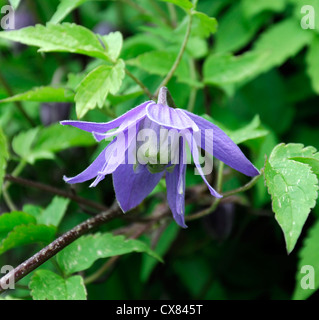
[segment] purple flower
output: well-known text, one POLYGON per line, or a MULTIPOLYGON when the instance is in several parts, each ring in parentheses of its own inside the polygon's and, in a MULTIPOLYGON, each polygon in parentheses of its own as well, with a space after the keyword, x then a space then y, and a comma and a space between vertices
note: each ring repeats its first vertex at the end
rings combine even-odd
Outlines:
POLYGON ((182 227, 186 227, 184 219, 185 199, 185 176, 187 163, 186 150, 186 142, 189 147, 196 167, 213 196, 220 198, 220 194, 212 188, 206 178, 201 164, 199 148, 204 149, 208 154, 213 155, 224 163, 248 176, 255 176, 260 173, 245 156, 235 143, 217 126, 206 120, 185 110, 170 108, 167 103, 167 90, 164 86, 160 91, 158 102, 147 101, 112 121, 105 123, 97 123, 81 121, 64 121, 60 124, 73 126, 93 134, 97 141, 115 137, 87 169, 73 178, 64 177, 65 181, 71 184, 80 183, 95 178, 91 186, 96 186, 108 174, 113 174, 113 182, 117 200, 124 213, 140 204, 159 182, 165 174, 167 190, 167 200, 176 222, 182 227))

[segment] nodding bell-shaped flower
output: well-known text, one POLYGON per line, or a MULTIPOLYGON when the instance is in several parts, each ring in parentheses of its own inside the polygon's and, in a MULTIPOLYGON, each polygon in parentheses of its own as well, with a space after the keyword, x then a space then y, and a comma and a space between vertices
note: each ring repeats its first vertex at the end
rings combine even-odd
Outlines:
POLYGON ((113 182, 117 200, 122 210, 126 212, 140 204, 155 187, 165 174, 167 190, 167 200, 176 222, 182 227, 186 227, 184 218, 185 206, 185 177, 187 162, 186 147, 189 147, 197 170, 206 184, 211 194, 215 197, 220 198, 220 194, 212 188, 204 175, 209 173, 201 165, 201 154, 199 150, 201 148, 234 169, 248 176, 257 176, 259 172, 246 157, 235 143, 218 127, 205 119, 185 110, 170 107, 167 102, 168 92, 164 86, 160 91, 157 104, 153 101, 147 101, 136 107, 119 117, 107 123, 97 123, 81 121, 62 121, 61 125, 70 125, 93 134, 96 140, 113 139, 90 166, 80 174, 72 178, 64 177, 65 182, 72 184, 79 183, 96 178, 90 186, 95 187, 108 174, 113 174, 113 182))

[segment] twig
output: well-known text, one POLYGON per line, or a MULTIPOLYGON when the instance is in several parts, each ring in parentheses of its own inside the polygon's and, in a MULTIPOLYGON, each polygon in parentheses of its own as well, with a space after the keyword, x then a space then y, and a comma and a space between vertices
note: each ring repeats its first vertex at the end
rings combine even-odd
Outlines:
POLYGON ((51 258, 67 246, 83 235, 89 232, 93 229, 106 223, 122 215, 122 211, 116 203, 108 210, 96 216, 85 221, 61 236, 23 263, 8 273, 0 279, 0 293, 5 291, 3 284, 6 284, 9 280, 17 282, 51 258))
POLYGON ((34 188, 53 194, 58 195, 62 197, 68 198, 78 203, 95 209, 100 211, 104 211, 108 208, 100 204, 95 202, 79 196, 75 194, 70 193, 66 191, 61 190, 57 188, 37 182, 18 177, 15 177, 11 175, 5 175, 5 180, 9 181, 25 186, 34 188))

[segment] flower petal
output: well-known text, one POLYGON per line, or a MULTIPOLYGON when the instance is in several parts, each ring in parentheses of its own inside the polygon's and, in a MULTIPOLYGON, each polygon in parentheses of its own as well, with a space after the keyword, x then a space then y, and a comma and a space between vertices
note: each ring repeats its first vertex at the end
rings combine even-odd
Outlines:
POLYGON ((98 174, 106 176, 105 175, 113 173, 121 164, 123 164, 126 159, 126 153, 129 147, 134 144, 135 145, 136 136, 136 132, 134 129, 132 132, 128 129, 126 129, 126 130, 118 135, 114 140, 114 142, 110 151, 106 156, 107 156, 106 163, 104 167, 98 174))
POLYGON ((102 170, 103 166, 105 165, 107 152, 112 148, 113 142, 111 142, 99 155, 91 165, 85 170, 81 173, 76 176, 71 178, 67 178, 66 176, 63 177, 64 181, 70 184, 81 183, 94 178, 97 176, 99 171, 102 170))
POLYGON ((196 143, 195 139, 191 133, 188 132, 184 134, 184 135, 187 141, 191 151, 195 165, 202 178, 208 187, 210 192, 214 197, 218 198, 222 198, 222 194, 221 196, 213 187, 211 187, 205 176, 200 164, 199 160, 199 156, 198 147, 196 143))
MULTIPOLYGON (((81 121, 61 121, 60 123, 63 125, 70 125, 72 126, 88 132, 105 133, 110 130, 120 126, 124 123, 127 124, 137 121, 145 116, 146 112, 145 110, 147 105, 155 102, 151 101, 147 101, 142 104, 130 110, 121 116, 109 122, 104 123, 100 123, 81 121)), ((121 127, 124 129, 124 126, 121 127)))
POLYGON ((159 104, 149 104, 146 108, 147 117, 151 120, 162 126, 181 130, 186 129, 192 128, 194 131, 198 131, 199 129, 195 122, 186 114, 182 111, 184 110, 171 108, 171 107, 159 104))
POLYGON ((178 225, 179 225, 183 228, 187 228, 185 221, 184 215, 185 211, 185 183, 186 165, 184 160, 184 152, 185 154, 184 146, 180 147, 180 151, 179 164, 177 164, 172 172, 166 172, 167 199, 174 218, 178 225))
POLYGON ((132 164, 121 164, 116 170, 113 174, 113 182, 117 200, 122 210, 125 212, 135 207, 141 203, 146 197, 155 187, 158 183, 163 175, 164 172, 153 174, 149 172, 146 166, 140 166, 136 172, 134 172, 132 164))
POLYGON ((201 139, 200 143, 196 137, 197 143, 201 145, 206 151, 214 156, 229 166, 238 171, 248 176, 255 176, 260 174, 253 164, 249 161, 237 145, 218 127, 212 123, 203 118, 193 114, 187 111, 185 111, 193 121, 197 124, 201 131, 201 139), (213 134, 208 130, 204 129, 213 129, 213 134), (205 134, 207 135, 205 140, 205 134))

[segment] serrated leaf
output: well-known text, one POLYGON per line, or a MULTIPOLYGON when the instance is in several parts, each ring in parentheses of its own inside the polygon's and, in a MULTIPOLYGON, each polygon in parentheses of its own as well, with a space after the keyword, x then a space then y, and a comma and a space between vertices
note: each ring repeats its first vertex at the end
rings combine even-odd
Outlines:
POLYGON ((39 47, 39 52, 67 52, 81 54, 106 60, 109 60, 107 53, 98 38, 97 35, 84 27, 72 23, 55 24, 48 23, 46 26, 40 25, 29 27, 14 31, 6 31, 0 32, 0 38, 6 39, 22 43, 27 45, 39 47))
POLYGON ((85 270, 92 266, 95 261, 102 258, 113 257, 111 256, 121 255, 133 252, 144 252, 156 259, 162 262, 161 258, 144 243, 138 240, 131 239, 127 239, 123 236, 113 236, 111 233, 99 234, 83 236, 57 254, 57 261, 64 273, 71 274, 83 270, 85 270))
POLYGON ((109 58, 114 61, 116 61, 118 58, 121 52, 123 45, 123 38, 122 34, 118 31, 114 32, 110 32, 110 33, 106 35, 101 37, 106 47, 108 54, 109 58))
POLYGON ((218 25, 216 18, 210 17, 204 13, 200 12, 195 12, 193 15, 192 33, 200 36, 206 38, 210 36, 212 34, 216 33, 218 25))
POLYGON ((121 87, 122 81, 125 75, 124 67, 125 67, 123 60, 119 60, 114 66, 110 66, 104 65, 98 67, 88 74, 85 79, 81 82, 79 86, 75 97, 76 105, 76 110, 78 118, 82 118, 89 110, 92 110, 97 107, 103 107, 105 101, 109 93, 116 94, 121 87))
POLYGON ((14 211, 14 212, 2 214, 0 217, 0 239, 1 241, 5 239, 8 235, 16 226, 23 225, 32 224, 36 223, 36 219, 32 216, 26 213, 22 212, 14 211))
POLYGON ((41 214, 37 219, 37 223, 40 224, 48 225, 48 226, 52 225, 57 227, 60 223, 64 215, 65 214, 70 201, 67 199, 59 197, 56 196, 48 206, 41 214))
POLYGON ((316 204, 316 200, 318 196, 318 180, 316 176, 309 165, 290 159, 298 156, 302 157, 314 151, 312 147, 305 148, 299 144, 287 144, 289 145, 279 144, 272 152, 269 159, 266 163, 264 174, 268 190, 272 198, 272 205, 275 217, 283 231, 285 237, 288 254, 293 250, 302 230, 304 224, 308 216, 310 211, 316 204))
POLYGON ((251 78, 259 72, 268 56, 263 53, 248 52, 244 54, 239 56, 234 56, 230 54, 216 55, 212 55, 207 58, 204 64, 204 82, 208 84, 221 85, 221 86, 238 83, 251 78))
POLYGON ((312 87, 314 91, 318 94, 319 94, 319 63, 318 59, 319 53, 319 36, 315 36, 317 37, 314 37, 307 52, 306 58, 307 66, 307 73, 310 78, 312 87))
POLYGON ((177 6, 178 6, 183 9, 187 12, 190 12, 191 8, 192 9, 194 5, 193 4, 190 0, 161 0, 159 1, 167 2, 171 3, 177 6))
POLYGON ((319 222, 317 221, 309 230, 305 239, 302 247, 299 252, 299 258, 297 270, 296 275, 296 282, 295 289, 293 295, 293 300, 304 300, 311 296, 319 287, 319 280, 318 276, 319 270, 319 222), (310 266, 314 268, 314 288, 310 288, 304 289, 301 284, 302 278, 305 277, 305 274, 301 272, 304 266, 310 266))
POLYGON ((294 56, 305 46, 311 42, 312 38, 312 32, 305 32, 300 26, 300 22, 295 19, 290 18, 273 25, 259 37, 259 38, 254 44, 254 50, 258 52, 264 52, 268 53, 268 56, 264 63, 260 72, 265 72, 284 63, 289 58, 294 56))
POLYGON ((0 126, 0 194, 1 196, 2 187, 5 173, 7 164, 7 161, 9 157, 7 142, 6 138, 3 131, 0 126))
POLYGON ((12 231, 8 233, 7 237, 2 240, 0 244, 0 254, 2 254, 10 249, 30 244, 37 243, 50 243, 54 238, 56 232, 56 228, 52 226, 39 225, 31 224, 25 225, 19 225, 15 227, 12 231))
POLYGON ((11 97, 4 99, 0 100, 0 104, 1 103, 20 101, 24 101, 45 102, 74 102, 74 95, 72 91, 64 88, 44 87, 38 87, 31 90, 11 97))
POLYGON ((33 300, 86 300, 87 295, 85 286, 83 280, 82 276, 73 276, 65 279, 49 270, 37 270, 33 276, 29 284, 29 288, 31 289, 31 295, 33 298, 33 300))

